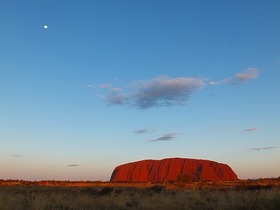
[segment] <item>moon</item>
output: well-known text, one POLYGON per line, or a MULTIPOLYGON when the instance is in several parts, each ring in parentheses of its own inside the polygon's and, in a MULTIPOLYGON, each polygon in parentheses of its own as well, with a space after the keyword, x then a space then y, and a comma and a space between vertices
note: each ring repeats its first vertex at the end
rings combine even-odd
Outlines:
POLYGON ((48 29, 48 25, 44 25, 44 29, 48 29))

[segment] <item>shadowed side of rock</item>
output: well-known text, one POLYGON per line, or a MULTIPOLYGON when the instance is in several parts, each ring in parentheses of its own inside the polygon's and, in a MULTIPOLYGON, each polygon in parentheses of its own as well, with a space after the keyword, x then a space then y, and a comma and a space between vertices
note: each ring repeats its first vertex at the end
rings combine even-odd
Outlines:
POLYGON ((226 164, 220 163, 214 161, 197 159, 179 158, 168 158, 161 160, 145 160, 124 164, 116 167, 113 172, 111 176, 111 182, 158 182, 177 181, 180 175, 188 175, 198 180, 204 181, 202 180, 224 181, 237 180, 237 176, 233 170, 226 164))

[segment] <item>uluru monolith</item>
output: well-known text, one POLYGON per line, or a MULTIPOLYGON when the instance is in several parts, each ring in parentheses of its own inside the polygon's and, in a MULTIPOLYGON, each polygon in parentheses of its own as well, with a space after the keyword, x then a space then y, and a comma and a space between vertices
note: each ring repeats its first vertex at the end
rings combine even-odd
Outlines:
POLYGON ((182 176, 187 175, 192 177, 196 180, 207 180, 218 181, 222 180, 225 181, 236 180, 238 179, 236 173, 226 164, 208 160, 197 159, 181 158, 166 158, 168 159, 156 160, 142 160, 140 161, 127 163, 116 167, 113 172, 110 181, 113 182, 165 182, 178 181, 182 176))

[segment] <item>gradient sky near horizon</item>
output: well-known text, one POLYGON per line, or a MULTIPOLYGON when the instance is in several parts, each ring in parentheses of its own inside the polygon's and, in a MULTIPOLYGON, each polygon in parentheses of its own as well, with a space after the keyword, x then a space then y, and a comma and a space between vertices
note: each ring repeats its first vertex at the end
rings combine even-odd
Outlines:
POLYGON ((72 0, 49 1, 45 0, 0 0, 0 167, 0 179, 49 180, 109 180, 114 167, 123 163, 145 159, 159 159, 174 157, 208 159, 229 164, 241 179, 280 176, 280 82, 280 1, 276 0, 210 0, 174 0, 91 0, 78 1, 72 0))

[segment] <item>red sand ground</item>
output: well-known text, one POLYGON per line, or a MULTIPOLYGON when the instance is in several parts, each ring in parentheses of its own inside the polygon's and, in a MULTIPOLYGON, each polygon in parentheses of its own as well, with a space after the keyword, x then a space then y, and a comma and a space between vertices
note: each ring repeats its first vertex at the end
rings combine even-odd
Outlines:
POLYGON ((172 190, 181 189, 204 189, 208 188, 219 189, 252 189, 269 188, 276 187, 280 189, 280 178, 268 179, 247 180, 225 181, 202 181, 196 182, 180 183, 176 182, 172 183, 167 182, 165 183, 151 183, 147 182, 143 183, 118 183, 95 181, 55 181, 51 180, 45 181, 35 181, 13 180, 0 180, 0 186, 31 186, 54 187, 127 187, 148 188, 157 185, 163 186, 167 189, 174 189, 172 190))

